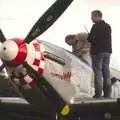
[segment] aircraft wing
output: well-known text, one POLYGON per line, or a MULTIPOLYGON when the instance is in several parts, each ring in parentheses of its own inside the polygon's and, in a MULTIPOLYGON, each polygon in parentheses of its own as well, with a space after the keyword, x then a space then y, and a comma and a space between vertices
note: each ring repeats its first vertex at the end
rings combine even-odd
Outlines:
POLYGON ((36 111, 25 99, 16 97, 0 97, 0 118, 1 118, 5 120, 50 120, 51 116, 48 116, 48 113, 47 115, 44 113, 36 111))
MULTIPOLYGON (((82 101, 77 103, 77 104, 72 105, 73 110, 76 111, 76 118, 78 114, 79 116, 79 118, 83 120, 86 120, 90 118, 93 120, 102 120, 108 117, 112 117, 112 119, 117 120, 119 120, 120 119, 119 110, 120 112, 120 108, 119 101, 118 103, 116 99, 107 100, 109 99, 104 100, 100 99, 102 100, 84 99, 82 101)), ((52 117, 45 114, 46 113, 41 113, 35 110, 27 101, 22 98, 10 97, 0 97, 0 118, 4 119, 5 120, 25 120, 23 119, 30 120, 54 120, 51 118, 52 117)))

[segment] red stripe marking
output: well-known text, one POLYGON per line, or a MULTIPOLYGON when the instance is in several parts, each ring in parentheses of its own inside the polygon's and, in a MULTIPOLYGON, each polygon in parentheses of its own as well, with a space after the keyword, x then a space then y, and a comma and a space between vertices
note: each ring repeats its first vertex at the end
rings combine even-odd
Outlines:
POLYGON ((22 40, 15 40, 15 41, 18 46, 19 51, 18 52, 17 56, 15 57, 16 58, 11 61, 13 65, 18 65, 22 64, 25 60, 27 56, 27 47, 24 41, 22 40))

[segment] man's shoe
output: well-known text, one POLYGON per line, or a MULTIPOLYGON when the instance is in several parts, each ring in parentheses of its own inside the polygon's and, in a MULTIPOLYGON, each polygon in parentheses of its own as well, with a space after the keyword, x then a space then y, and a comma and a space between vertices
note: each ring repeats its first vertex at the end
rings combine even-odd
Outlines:
POLYGON ((101 98, 103 96, 98 95, 94 95, 93 98, 101 98))
POLYGON ((103 96, 104 98, 109 99, 112 97, 110 96, 103 96))

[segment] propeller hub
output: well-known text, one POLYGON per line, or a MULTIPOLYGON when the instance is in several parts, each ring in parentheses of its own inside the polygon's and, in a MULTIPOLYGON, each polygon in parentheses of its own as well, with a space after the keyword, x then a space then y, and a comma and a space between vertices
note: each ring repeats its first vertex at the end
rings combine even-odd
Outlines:
POLYGON ((12 65, 18 65, 22 64, 25 60, 27 55, 27 47, 23 40, 15 39, 11 40, 8 40, 3 43, 0 48, 0 57, 2 60, 7 62, 12 65))
POLYGON ((0 57, 2 60, 9 61, 13 60, 16 56, 18 52, 18 48, 17 44, 13 41, 12 40, 8 40, 6 41, 1 45, 0 52, 0 57))

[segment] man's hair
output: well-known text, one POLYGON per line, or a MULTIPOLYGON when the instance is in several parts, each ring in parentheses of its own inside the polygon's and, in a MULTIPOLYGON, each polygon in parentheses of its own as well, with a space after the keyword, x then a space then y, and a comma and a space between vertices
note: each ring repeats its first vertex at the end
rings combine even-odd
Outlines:
POLYGON ((103 18, 102 17, 102 12, 99 10, 95 10, 91 12, 94 16, 99 17, 103 18))

